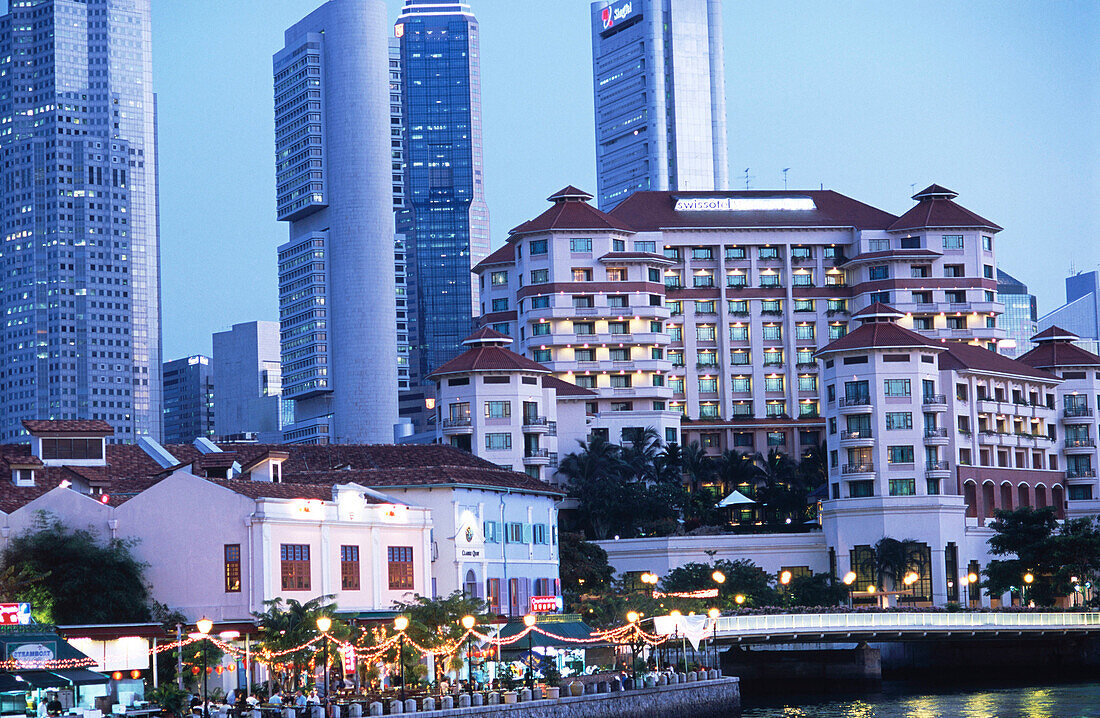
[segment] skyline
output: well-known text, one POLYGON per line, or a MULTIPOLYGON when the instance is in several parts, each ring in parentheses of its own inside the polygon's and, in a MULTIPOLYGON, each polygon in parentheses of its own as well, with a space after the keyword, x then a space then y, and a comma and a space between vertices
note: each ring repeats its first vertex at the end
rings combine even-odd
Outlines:
MULTIPOLYGON (((1088 210, 1098 208, 1100 147, 1089 131, 1100 114, 1098 51, 1088 40, 1100 25, 1100 9, 1088 4, 1016 7, 934 4, 902 14, 867 2, 843 8, 802 7, 794 2, 744 7, 726 3, 725 20, 731 187, 744 188, 744 168, 749 166, 753 188, 783 188, 782 168, 790 167, 790 189, 830 188, 899 215, 908 209, 912 192, 935 181, 960 193, 960 202, 1004 226, 997 262, 1038 295, 1040 315, 1060 305, 1071 262, 1084 271, 1100 262, 1094 246, 1073 246, 1086 230, 1088 210), (1051 248, 1037 264, 1027 250, 1038 246, 1051 248), (969 71, 945 79, 943 71, 958 67, 969 71)), ((154 87, 158 92, 165 358, 210 352, 211 334, 237 322, 277 318, 275 248, 288 239, 274 213, 270 56, 281 45, 282 29, 321 3, 243 2, 228 6, 197 0, 185 8, 161 3, 153 11, 154 87)), ((482 0, 471 5, 482 26, 486 196, 494 217, 491 248, 500 247, 510 228, 546 209, 545 197, 566 183, 596 191, 588 2, 525 6, 523 15, 502 0, 482 0), (555 27, 540 44, 523 41, 525 28, 555 27)), ((391 21, 396 19, 401 3, 387 0, 391 21)))

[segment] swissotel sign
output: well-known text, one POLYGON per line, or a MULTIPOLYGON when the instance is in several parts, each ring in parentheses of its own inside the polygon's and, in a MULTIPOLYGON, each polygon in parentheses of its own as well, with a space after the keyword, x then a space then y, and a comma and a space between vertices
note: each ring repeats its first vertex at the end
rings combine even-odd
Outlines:
POLYGON ((781 197, 731 198, 725 197, 683 198, 677 199, 674 208, 676 212, 739 211, 813 210, 817 207, 811 197, 788 196, 781 197))
POLYGON ((611 5, 602 9, 601 14, 602 27, 604 31, 608 30, 630 17, 634 12, 634 4, 640 0, 626 0, 626 1, 611 5))

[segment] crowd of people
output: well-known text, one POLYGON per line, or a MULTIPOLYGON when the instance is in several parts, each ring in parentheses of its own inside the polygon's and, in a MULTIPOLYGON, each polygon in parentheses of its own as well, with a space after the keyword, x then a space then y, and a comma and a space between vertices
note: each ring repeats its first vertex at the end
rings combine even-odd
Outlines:
MULTIPOLYGON (((316 689, 311 689, 307 692, 300 690, 285 694, 277 688, 267 701, 263 701, 254 693, 249 693, 244 690, 231 689, 225 696, 224 701, 218 701, 210 700, 207 709, 211 714, 223 707, 227 707, 231 715, 242 716, 248 711, 258 709, 262 707, 279 708, 290 706, 301 708, 321 704, 321 698, 316 689)), ((201 695, 195 695, 190 702, 191 714, 200 718, 203 714, 203 705, 201 695)))

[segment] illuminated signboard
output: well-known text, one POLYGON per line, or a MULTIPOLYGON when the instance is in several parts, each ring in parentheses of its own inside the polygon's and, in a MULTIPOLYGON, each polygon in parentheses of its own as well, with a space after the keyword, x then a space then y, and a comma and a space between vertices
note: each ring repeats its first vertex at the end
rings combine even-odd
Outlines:
POLYGON ((603 31, 607 31, 633 17, 640 14, 640 0, 623 0, 622 2, 614 3, 606 7, 601 10, 601 19, 603 31), (634 12, 637 8, 638 12, 634 12))
POLYGON ((43 642, 7 643, 7 658, 19 665, 32 666, 55 660, 57 651, 56 642, 47 641, 43 642))
POLYGON ((816 206, 812 198, 801 196, 789 196, 787 197, 725 198, 720 197, 688 198, 677 199, 674 210, 678 212, 715 211, 796 211, 815 210, 816 206))
POLYGON ((29 603, 0 603, 0 625, 28 625, 31 621, 31 607, 29 603))
POLYGON ((339 646, 338 650, 341 655, 345 674, 354 672, 356 669, 356 656, 355 645, 348 643, 339 646))
POLYGON ((530 609, 532 613, 548 613, 560 610, 562 598, 555 596, 532 596, 530 599, 530 609))

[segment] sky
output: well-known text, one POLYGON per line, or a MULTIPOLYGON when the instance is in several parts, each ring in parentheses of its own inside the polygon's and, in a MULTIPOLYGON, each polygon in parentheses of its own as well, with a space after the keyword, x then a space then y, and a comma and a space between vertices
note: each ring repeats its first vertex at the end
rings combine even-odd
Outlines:
MULTIPOLYGON (((1100 267, 1096 222, 1100 206, 1100 3, 1090 1, 896 1, 726 0, 724 13, 731 188, 775 188, 782 188, 784 167, 792 190, 826 187, 898 215, 912 206, 911 194, 935 182, 960 193, 957 202, 1004 227, 997 244, 998 265, 1029 285, 1043 314, 1064 302, 1064 276, 1100 267)), ((153 0, 154 88, 158 95, 158 118, 164 359, 211 351, 211 334, 239 322, 277 318, 276 247, 287 239, 287 227, 275 220, 271 55, 282 47, 282 31, 320 4, 318 0, 153 0)), ((494 249, 504 243, 508 229, 544 211, 547 196, 568 183, 595 192, 593 111, 588 3, 584 0, 469 0, 481 26, 485 179, 494 249)), ((402 3, 386 0, 393 20, 402 3)))

